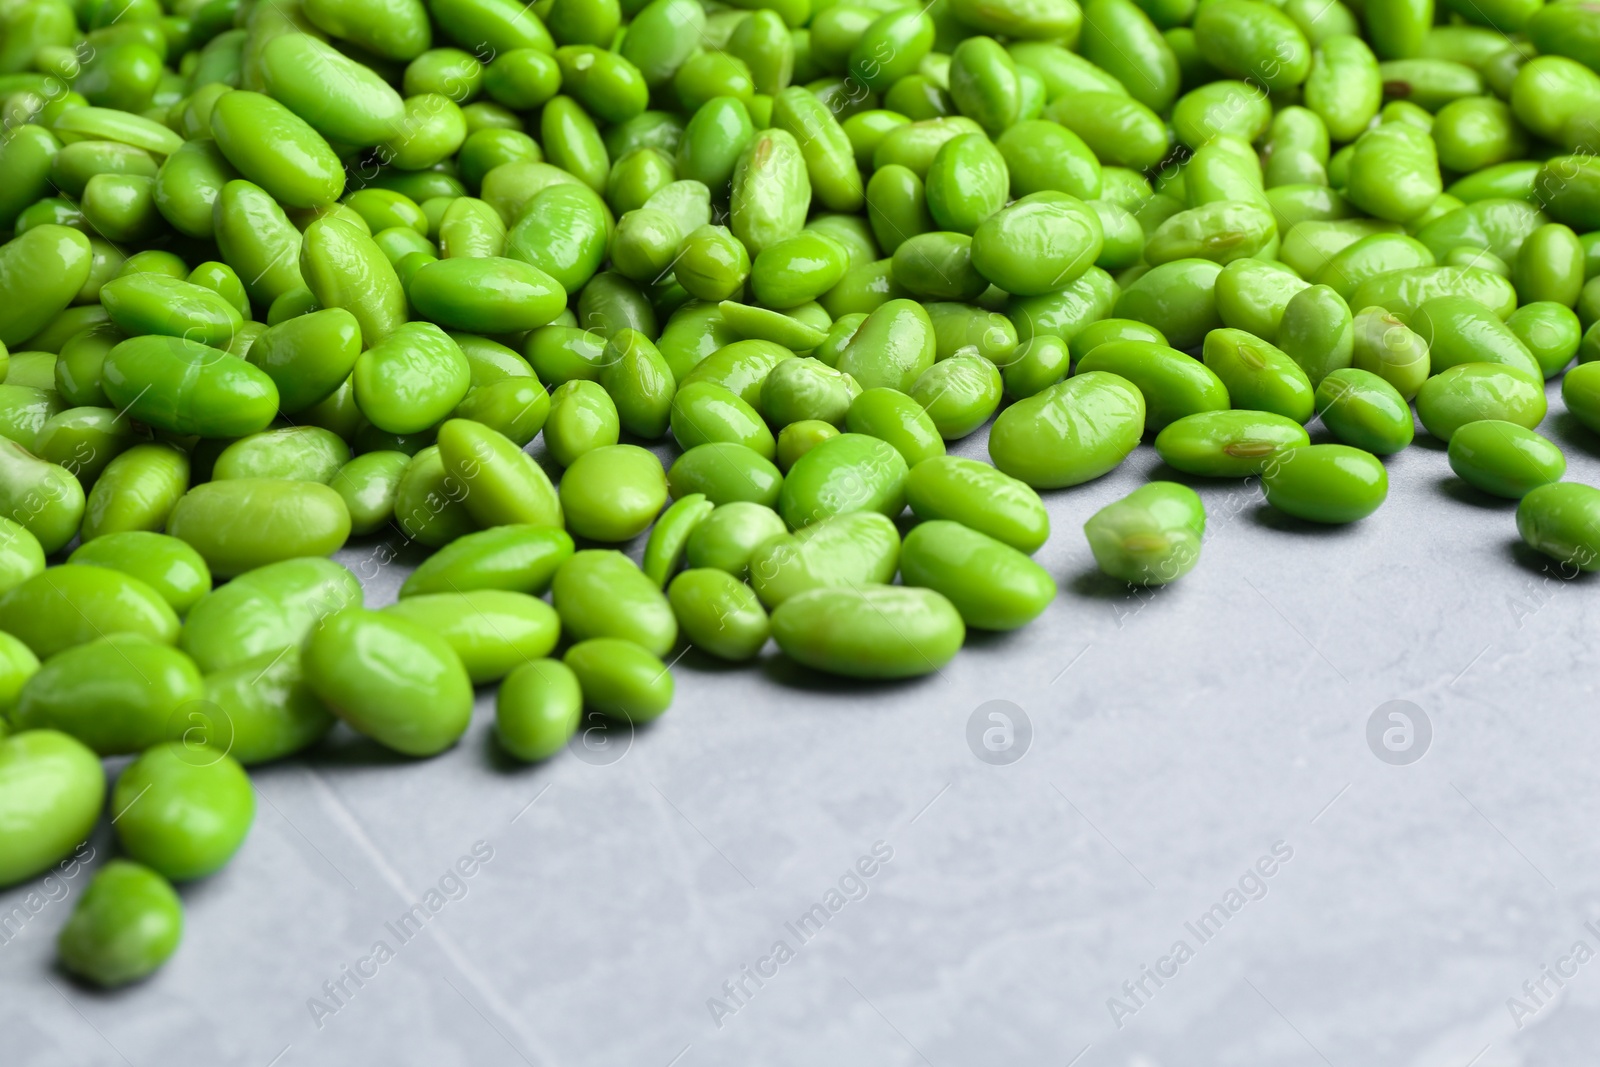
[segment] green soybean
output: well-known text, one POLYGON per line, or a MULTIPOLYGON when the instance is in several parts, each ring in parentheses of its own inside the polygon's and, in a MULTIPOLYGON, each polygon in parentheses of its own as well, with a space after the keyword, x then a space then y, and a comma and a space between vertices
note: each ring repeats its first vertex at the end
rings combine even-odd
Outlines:
POLYGON ((775 511, 763 505, 747 502, 737 501, 717 507, 692 529, 685 547, 685 556, 690 568, 717 568, 738 577, 745 576, 752 555, 763 543, 786 533, 786 527, 775 511))
POLYGON ((904 457, 887 442, 863 434, 846 433, 822 442, 798 459, 783 479, 777 509, 791 527, 796 529, 838 515, 856 511, 875 511, 892 518, 903 510, 908 467, 904 457))
POLYGON ((1200 411, 1224 409, 1229 406, 1229 390, 1208 364, 1198 362, 1176 349, 1151 342, 1137 341, 1114 341, 1098 346, 1079 362, 1075 375, 1097 372, 1114 374, 1136 386, 1144 397, 1145 429, 1157 433, 1175 419, 1200 411))
POLYGON ((1525 374, 1490 363, 1466 363, 1453 366, 1425 382, 1416 397, 1417 414, 1424 427, 1438 439, 1448 442, 1460 426, 1483 419, 1498 419, 1511 422, 1528 429, 1536 428, 1548 410, 1541 379, 1531 379, 1525 374))
POLYGON ((538 659, 519 665, 504 678, 496 694, 495 732, 500 744, 516 758, 530 762, 548 759, 562 749, 576 731, 581 720, 583 696, 576 674, 559 659, 538 659))
POLYGON ((1191 488, 1172 482, 1156 481, 1099 510, 1084 525, 1084 532, 1100 570, 1111 577, 1138 585, 1163 585, 1183 577, 1197 565, 1205 532, 1205 511, 1198 495, 1191 488))
POLYGON ((1537 362, 1512 330, 1492 310, 1469 298, 1446 296, 1425 300, 1410 317, 1411 327, 1429 348, 1431 374, 1435 376, 1452 367, 1467 363, 1494 363, 1541 381, 1544 377, 1537 362))
POLYGON ((1578 316, 1568 306, 1548 301, 1537 301, 1525 304, 1505 320, 1507 326, 1535 358, 1545 378, 1550 378, 1561 372, 1577 353, 1583 330, 1578 316))
POLYGON ((1281 450, 1311 443, 1304 427, 1298 420, 1266 412, 1217 410, 1192 414, 1169 423, 1155 438, 1154 448, 1166 464, 1181 472, 1210 477, 1246 477, 1259 474, 1275 454, 1281 450))
POLYGON ((1388 477, 1382 465, 1371 453, 1343 444, 1315 444, 1286 449, 1275 454, 1263 470, 1262 482, 1268 504, 1294 517, 1323 524, 1342 524, 1357 521, 1376 511, 1387 497, 1388 477))
POLYGON ((1118 466, 1138 443, 1146 422, 1146 401, 1137 385, 1116 373, 1091 371, 1076 375, 1010 407, 1000 414, 990 431, 989 450, 997 469, 1035 488, 1060 488, 1095 479, 1118 466))
POLYGON ((575 553, 558 567, 552 583, 553 602, 560 616, 563 632, 579 642, 594 638, 621 638, 657 656, 665 654, 677 640, 677 625, 670 606, 661 590, 627 557, 617 551, 588 549, 575 553))
POLYGON ((1331 372, 1316 388, 1316 411, 1330 431, 1343 443, 1379 455, 1393 454, 1407 447, 1414 438, 1414 424, 1410 408, 1392 384, 1372 372, 1352 367, 1331 372))
POLYGON ((1361 309, 1353 321, 1352 366, 1376 374, 1396 389, 1404 399, 1411 400, 1428 377, 1430 357, 1427 343, 1406 325, 1404 320, 1380 306, 1361 309))
POLYGON ((756 545, 748 560, 750 582, 763 603, 771 608, 800 593, 811 589, 891 581, 896 570, 901 541, 893 522, 877 512, 853 512, 822 520, 788 535, 772 536, 756 545))
POLYGON ((614 402, 598 383, 585 380, 572 380, 559 387, 550 395, 550 414, 544 426, 544 440, 551 457, 559 464, 569 467, 582 455, 592 450, 617 444, 620 432, 620 421, 614 402))
POLYGON ((936 519, 920 523, 907 535, 901 549, 900 566, 905 584, 933 589, 950 600, 967 626, 989 630, 1017 629, 1036 618, 1054 598, 1057 585, 1047 572, 1021 551, 982 532, 953 521, 936 519))
POLYGON ((1450 438, 1448 457, 1452 470, 1471 485, 1493 495, 1519 500, 1538 487, 1559 482, 1566 470, 1566 460, 1558 446, 1544 437, 1519 425, 1501 420, 1484 419, 1461 426, 1450 438))
POLYGON ((687 450, 701 444, 717 441, 741 444, 770 460, 775 457, 776 443, 771 431, 756 410, 737 395, 723 386, 707 381, 685 383, 673 396, 670 421, 673 438, 680 448, 687 450))
POLYGON ((177 538, 148 531, 126 531, 84 542, 70 556, 68 562, 117 570, 135 577, 162 596, 177 614, 183 615, 212 588, 211 574, 204 561, 194 549, 177 538))
POLYGON ((404 755, 428 756, 449 748, 463 733, 470 717, 473 697, 471 681, 459 656, 442 637, 412 621, 390 614, 350 607, 329 617, 311 635, 302 655, 306 680, 313 692, 331 711, 357 731, 404 755))
POLYGON ((223 438, 239 437, 266 429, 280 404, 277 389, 271 378, 258 368, 221 350, 180 337, 151 335, 128 338, 108 352, 102 369, 102 384, 110 401, 130 417, 175 434, 223 438))
POLYGON ((846 429, 851 433, 875 437, 888 443, 903 457, 908 466, 913 466, 925 459, 945 454, 944 442, 936 426, 921 404, 900 390, 887 387, 867 388, 851 402, 845 421, 846 429))
POLYGON ((1024 483, 980 461, 943 455, 913 465, 906 481, 906 498, 914 513, 923 520, 953 520, 1030 555, 1042 547, 1049 534, 1049 517, 1036 492, 1024 483))
POLYGON ((586 708, 604 715, 635 723, 649 722, 663 714, 671 704, 674 688, 672 676, 656 655, 634 643, 620 638, 599 637, 579 641, 569 649, 562 660, 577 678, 586 708))
POLYGON ((1522 497, 1517 509, 1517 529, 1524 542, 1532 548, 1569 566, 1585 572, 1600 569, 1600 489, 1574 482, 1556 482, 1532 489, 1522 497))
POLYGON ((668 488, 676 499, 700 493, 717 505, 740 500, 772 506, 777 504, 783 476, 770 461, 740 444, 725 442, 713 442, 696 446, 683 453, 668 472, 668 488))
POLYGON ((11 886, 42 873, 72 853, 87 838, 101 812, 105 794, 105 777, 97 754, 74 737, 54 729, 22 729, 0 740, 0 840, 0 885, 11 886))
POLYGON ((338 493, 322 483, 252 477, 213 482, 195 487, 176 502, 168 521, 168 533, 193 545, 217 577, 232 577, 267 564, 297 557, 330 555, 347 541, 351 526, 350 515, 338 493))
POLYGON ((956 440, 971 434, 986 422, 999 405, 1003 387, 1000 371, 992 362, 974 353, 957 353, 925 370, 910 387, 909 394, 922 405, 944 440, 956 440))
POLYGON ((209 758, 219 753, 229 755, 245 766, 273 761, 306 749, 327 734, 336 720, 305 683, 299 650, 285 648, 256 655, 230 667, 204 675, 204 696, 202 702, 186 705, 174 726, 183 729, 178 738, 192 759, 209 758))
POLYGON ((303 426, 264 431, 238 440, 223 450, 214 463, 212 476, 214 480, 255 477, 310 481, 328 483, 350 457, 349 447, 337 434, 317 426, 303 426))
POLYGON ((691 493, 675 501, 654 524, 647 542, 641 569, 660 588, 665 588, 683 560, 688 543, 696 529, 718 506, 700 493, 691 493))
POLYGON ((224 753, 208 753, 197 759, 181 742, 166 742, 147 749, 119 774, 111 799, 118 842, 130 857, 176 882, 210 875, 225 865, 241 845, 252 823, 255 809, 255 792, 239 763, 224 753))
POLYGON ((498 431, 470 419, 448 419, 438 430, 439 457, 447 476, 463 486, 462 501, 474 521, 483 526, 519 524, 560 526, 563 515, 556 489, 532 457, 498 431))
POLYGON ((667 499, 668 481, 660 462, 651 452, 634 445, 615 444, 597 447, 578 456, 568 468, 560 484, 561 507, 568 526, 575 534, 595 540, 610 542, 626 541, 644 531, 660 512, 667 499))
POLYGON ((290 559, 250 571, 207 594, 189 612, 177 643, 205 673, 229 669, 252 657, 299 644, 311 630, 332 614, 361 602, 361 586, 355 575, 341 566, 323 558, 290 559))
POLYGON ((555 610, 542 600, 524 593, 494 589, 479 589, 470 591, 414 595, 402 599, 382 610, 386 613, 407 620, 444 640, 460 659, 474 685, 479 685, 500 680, 518 665, 541 658, 554 648, 561 628, 555 610))
POLYGON ((717 568, 689 569, 677 575, 668 587, 668 598, 684 636, 691 644, 721 659, 737 662, 753 659, 765 644, 769 634, 769 619, 756 593, 732 574, 717 568))
POLYGON ((160 874, 140 864, 118 859, 109 862, 95 874, 57 938, 57 951, 62 967, 77 977, 108 989, 118 987, 145 977, 165 963, 177 949, 183 930, 182 904, 174 890, 160 874))
POLYGON ((132 633, 162 644, 170 644, 177 638, 177 615, 160 592, 133 575, 120 570, 85 564, 70 564, 46 569, 13 587, 0 600, 0 628, 22 640, 41 660, 105 634, 132 633))
POLYGON ((140 751, 167 738, 171 723, 186 705, 202 696, 201 676, 193 661, 181 651, 131 631, 95 638, 54 655, 23 684, 11 719, 19 730, 44 729, 59 730, 78 739, 102 756, 140 751))
POLYGON ((867 584, 849 588, 822 588, 800 593, 779 604, 771 618, 772 635, 787 656, 804 666, 845 677, 873 679, 909 678, 937 671, 952 659, 965 640, 965 626, 959 613, 947 598, 928 588, 867 584))

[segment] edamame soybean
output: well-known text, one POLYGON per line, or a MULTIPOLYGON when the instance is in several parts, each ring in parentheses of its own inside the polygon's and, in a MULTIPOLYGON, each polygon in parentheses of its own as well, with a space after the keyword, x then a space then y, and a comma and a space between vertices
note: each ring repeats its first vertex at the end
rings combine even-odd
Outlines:
POLYGON ((637 724, 653 720, 665 712, 671 704, 674 686, 670 672, 657 656, 639 645, 620 638, 598 637, 580 641, 569 648, 562 660, 577 678, 586 708, 604 715, 637 724))
POLYGON ((1315 444, 1286 449, 1275 454, 1263 470, 1262 481, 1268 503, 1293 517, 1324 524, 1342 524, 1361 520, 1376 511, 1388 496, 1388 478, 1382 464, 1369 452, 1343 444, 1315 444))
POLYGON ((442 637, 408 619, 356 607, 335 613, 313 631, 303 653, 306 682, 319 699, 335 714, 359 732, 404 755, 429 756, 450 748, 465 730, 471 713, 473 694, 470 678, 459 656, 442 637))
POLYGON ((1192 489, 1174 482, 1156 481, 1099 510, 1083 526, 1098 567, 1107 575, 1138 585, 1164 585, 1185 576, 1198 562, 1205 531, 1205 511, 1198 495, 1192 489))
POLYGON ((1410 444, 1414 436, 1414 424, 1411 410, 1394 386, 1372 372, 1352 367, 1333 371, 1318 384, 1315 397, 1317 414, 1340 442, 1379 455, 1389 455, 1400 451, 1410 444))
POLYGON ((1465 481, 1486 492, 1511 499, 1520 499, 1538 487, 1559 482, 1566 470, 1566 461, 1559 448, 1546 438, 1524 427, 1501 420, 1487 419, 1469 423, 1459 428, 1450 439, 1448 455, 1452 470, 1465 481))
POLYGON ((416 567, 400 588, 400 597, 447 592, 467 592, 479 589, 500 589, 542 596, 559 566, 574 553, 573 538, 564 529, 541 526, 506 525, 470 533, 446 545, 416 567))
POLYGON ((715 568, 741 578, 745 576, 753 553, 766 542, 787 533, 786 525, 773 509, 756 503, 737 501, 716 507, 693 528, 684 547, 685 558, 690 568, 715 568))
POLYGON ((665 654, 677 640, 677 626, 672 610, 661 590, 626 556, 613 550, 589 550, 579 551, 561 564, 552 581, 552 598, 561 619, 563 632, 578 641, 599 638, 623 638, 657 656, 665 654))
MULTIPOLYGON (((1096 372, 1113 374, 1135 385, 1144 398, 1145 429, 1157 433, 1175 419, 1201 411, 1227 409, 1230 405, 1228 388, 1207 363, 1198 362, 1176 349, 1150 342, 1136 341, 1113 341, 1099 346, 1079 361, 1074 378, 1096 372)), ((1207 338, 1218 336, 1219 331, 1212 331, 1207 338)))
POLYGON ((140 864, 115 858, 100 869, 84 892, 57 938, 57 951, 63 967, 72 974, 105 988, 116 988, 149 975, 165 963, 177 949, 184 927, 181 901, 169 883, 156 872, 140 864))
POLYGON ((119 814, 115 824, 119 844, 130 857, 174 881, 193 880, 213 873, 227 863, 243 842, 255 813, 255 794, 247 776, 237 761, 225 753, 207 753, 196 759, 181 742, 166 742, 148 748, 123 770, 112 793, 111 806, 119 814))
POLYGON ((135 576, 118 569, 79 563, 48 568, 15 586, 0 599, 0 628, 24 641, 41 660, 105 634, 131 633, 162 644, 171 644, 178 634, 177 614, 159 592, 135 576))
POLYGON ((989 437, 990 454, 999 470, 1037 489, 1066 487, 1097 478, 1118 466, 1137 445, 1146 425, 1146 402, 1138 386, 1118 374, 1093 370, 1078 374, 1008 408, 996 420, 989 437))
POLYGON ((548 759, 561 750, 576 731, 581 720, 583 697, 577 677, 561 660, 537 659, 520 665, 504 678, 496 695, 495 733, 500 744, 516 758, 529 762, 548 759))
POLYGON ((1501 419, 1532 430, 1543 420, 1547 407, 1542 381, 1496 364, 1476 362, 1458 364, 1428 379, 1417 393, 1416 409, 1423 426, 1436 437, 1447 442, 1460 426, 1482 419, 1501 419))
POLYGON ((97 566, 123 572, 140 580, 160 595, 179 616, 184 615, 202 597, 212 590, 211 574, 204 561, 193 548, 175 537, 147 531, 126 531, 84 542, 68 558, 69 563, 97 566))
POLYGON ((866 583, 852 588, 816 588, 788 598, 774 610, 771 620, 772 634, 785 654, 803 666, 847 677, 869 679, 912 678, 939 670, 953 658, 965 640, 965 624, 951 601, 932 589, 866 583))
POLYGON ((228 668, 204 675, 204 701, 186 706, 173 726, 191 758, 208 758, 224 752, 246 766, 276 760, 304 750, 325 736, 336 720, 305 683, 299 650, 281 649, 258 654, 228 668))
POLYGON ((1195 413, 1169 423, 1155 438, 1154 448, 1166 464, 1181 472, 1210 477, 1246 477, 1259 474, 1278 452, 1310 443, 1309 435, 1300 421, 1267 412, 1219 410, 1195 413))
POLYGON ((47 729, 70 734, 102 756, 138 752, 165 739, 174 716, 202 695, 201 676, 194 662, 184 652, 131 631, 112 633, 69 648, 52 657, 24 683, 11 719, 20 730, 47 729))
POLYGON ((604 542, 626 541, 644 531, 656 518, 665 504, 668 492, 668 481, 659 461, 651 452, 637 446, 617 444, 597 447, 576 458, 560 482, 561 509, 571 530, 581 536, 604 542))
POLYGON ((931 588, 950 600, 968 627, 1003 631, 1019 628, 1036 618, 1054 598, 1057 586, 1048 573, 1021 551, 986 534, 956 522, 936 519, 919 523, 906 537, 900 553, 900 568, 905 585, 931 588))
POLYGON ((1532 548, 1561 562, 1564 566, 1586 571, 1600 570, 1600 489, 1574 482, 1555 482, 1532 489, 1522 497, 1517 509, 1517 529, 1524 542, 1532 548))
POLYGON ((750 660, 758 654, 769 636, 769 620, 757 595, 751 588, 726 571, 718 568, 689 569, 677 575, 668 587, 668 597, 683 634, 691 644, 719 658, 735 662, 750 660))
POLYGON ((860 511, 876 511, 892 519, 905 508, 906 459, 887 442, 863 434, 845 433, 822 442, 798 459, 782 482, 777 509, 791 528, 797 529, 835 516, 860 511))
POLYGON ((88 837, 103 807, 106 779, 97 754, 79 740, 58 729, 21 729, 0 740, 0 839, 0 885, 10 886, 39 874, 67 856, 88 837))
POLYGON ((351 516, 338 492, 318 482, 251 477, 212 482, 194 487, 175 503, 168 521, 168 532, 194 547, 217 577, 233 577, 267 564, 307 556, 329 556, 347 541, 351 527, 351 516))
MULTIPOLYGON (((1 882, 32 875, 89 832, 104 777, 75 734, 103 753, 146 750, 124 783, 157 764, 232 754, 249 764, 300 752, 342 719, 401 753, 441 752, 466 728, 473 682, 501 678, 496 733, 516 759, 555 756, 587 712, 645 722, 671 704, 667 656, 680 635, 712 656, 748 662, 772 635, 793 661, 853 677, 908 677, 944 667, 972 628, 1011 628, 1043 611, 1055 582, 1028 558, 1050 534, 1038 489, 1075 486, 1116 468, 1149 429, 1166 464, 1197 477, 1261 478, 1271 505, 1313 522, 1354 522, 1385 498, 1384 456, 1410 444, 1416 412, 1469 484, 1515 499, 1525 541, 1571 565, 1600 567, 1600 491, 1564 482, 1561 452, 1533 430, 1545 413, 1543 381, 1560 373, 1566 410, 1600 431, 1600 262, 1594 19, 1582 5, 1450 0, 1442 23, 1427 0, 1261 3, 1256 0, 952 0, 929 9, 750 0, 710 13, 692 0, 319 0, 252 7, 45 2, 15 13, 0 48, 9 136, 0 150, 0 438, 0 703, 23 730, 0 747, 1 882), (427 549, 391 609, 364 611, 360 586, 415 550, 377 539, 346 569, 318 556, 389 527, 427 549), (9 751, 58 745, 39 757, 45 803, 19 816, 9 751), (987 457, 946 456, 945 440, 975 439, 992 415, 987 457), (621 544, 648 533, 643 564, 574 541, 621 544), (1310 444, 1311 412, 1340 444, 1310 444), (1505 47, 1505 34, 1526 34, 1538 56, 1505 47), (128 661, 162 678, 136 688, 128 661)), ((157 871, 117 863, 89 893, 60 944, 67 969, 104 985, 140 978, 172 953, 182 914, 157 871)), ((1191 490, 1159 481, 1102 511, 1085 527, 1101 569, 1131 582, 1168 582, 1193 566, 1205 516, 1191 490)), ((183 870, 131 843, 128 850, 177 878, 215 866, 231 847, 183 870)))
POLYGON ((444 640, 460 659, 474 685, 498 681, 520 664, 546 656, 555 646, 560 629, 556 611, 540 599, 524 593, 493 589, 479 589, 466 592, 439 593, 408 596, 383 609, 385 613, 406 619, 444 640))

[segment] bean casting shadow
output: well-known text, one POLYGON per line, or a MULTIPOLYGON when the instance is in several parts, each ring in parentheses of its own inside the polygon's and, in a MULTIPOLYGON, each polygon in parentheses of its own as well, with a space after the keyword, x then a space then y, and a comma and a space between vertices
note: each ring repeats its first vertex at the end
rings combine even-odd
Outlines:
POLYGON ((1069 581, 1068 588, 1075 594, 1092 599, 1106 601, 1117 601, 1125 599, 1137 588, 1124 580, 1106 574, 1097 567, 1090 567, 1082 570, 1069 581))
POLYGON ((942 684, 939 673, 933 673, 910 679, 858 679, 830 675, 802 666, 780 653, 766 656, 757 661, 762 675, 771 682, 790 688, 808 692, 854 698, 852 705, 863 699, 869 700, 876 692, 906 689, 921 685, 936 686, 942 684))
POLYGON ((1514 512, 1517 505, 1517 501, 1495 496, 1479 489, 1453 475, 1446 475, 1439 478, 1436 484, 1442 494, 1462 504, 1486 511, 1514 512))
POLYGON ((1591 455, 1600 455, 1600 437, 1569 412, 1563 411, 1554 416, 1551 421, 1554 433, 1546 435, 1557 439, 1559 443, 1572 445, 1591 455))
POLYGON ((404 755, 356 732, 344 723, 336 723, 328 735, 302 755, 306 763, 314 766, 334 768, 400 767, 427 762, 424 760, 404 755))
POLYGON ((680 657, 673 661, 675 666, 683 667, 696 673, 717 675, 734 674, 745 670, 749 664, 745 662, 733 662, 712 655, 690 645, 688 650, 680 657))
POLYGON ((477 743, 480 766, 501 777, 535 778, 549 765, 550 760, 531 762, 524 761, 510 755, 499 741, 493 729, 482 731, 477 743))
POLYGON ((1597 580, 1595 572, 1581 571, 1576 566, 1556 559, 1532 548, 1517 537, 1504 542, 1514 563, 1523 570, 1543 578, 1553 577, 1559 580, 1583 584, 1592 584, 1597 580))
POLYGON ((1448 443, 1435 437, 1424 429, 1419 428, 1410 447, 1414 447, 1437 453, 1448 452, 1448 443))
POLYGON ((1249 512, 1249 521, 1263 528, 1279 532, 1331 540, 1356 536, 1362 524, 1360 521, 1348 523, 1324 524, 1298 518, 1264 503, 1249 512))
POLYGON ((997 631, 968 628, 963 648, 969 649, 991 651, 1001 650, 1018 639, 1019 630, 1013 631, 997 631))
POLYGON ((1177 470, 1162 460, 1146 474, 1149 480, 1169 481, 1184 485, 1197 491, 1227 485, 1237 485, 1241 479, 1225 477, 1210 477, 1177 470))

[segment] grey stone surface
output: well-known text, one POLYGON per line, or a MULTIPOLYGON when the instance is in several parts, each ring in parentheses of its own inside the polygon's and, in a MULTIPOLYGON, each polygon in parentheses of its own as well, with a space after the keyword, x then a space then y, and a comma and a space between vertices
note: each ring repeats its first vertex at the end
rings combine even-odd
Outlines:
MULTIPOLYGON (((1211 525, 1200 566, 1176 586, 1138 595, 1098 577, 1078 527, 1092 511, 1164 470, 1147 446, 1105 480, 1047 496, 1055 532, 1037 558, 1061 581, 1062 595, 1035 625, 1009 636, 979 636, 940 674, 906 685, 846 686, 800 672, 770 648, 758 668, 727 669, 690 654, 678 664, 676 706, 613 757, 514 767, 493 752, 487 695, 464 742, 436 760, 402 761, 344 734, 310 757, 258 770, 258 822, 237 859, 214 879, 185 888, 188 934, 176 958, 152 980, 111 996, 80 989, 50 967, 52 939, 86 880, 81 874, 0 947, 0 1058, 9 1065, 312 1064, 815 1065, 1077 1064, 1081 1067, 1556 1066, 1592 1060, 1600 1030, 1600 962, 1562 964, 1577 942, 1600 952, 1600 879, 1594 700, 1600 581, 1566 581, 1516 542, 1512 508, 1455 482, 1438 444, 1422 439, 1390 463, 1391 499, 1371 520, 1322 530, 1277 517, 1249 484, 1203 484, 1211 525), (1409 765, 1379 758, 1368 744, 1368 719, 1387 701, 1410 701, 1432 725, 1428 751, 1409 765), (1023 708, 1033 735, 1023 759, 997 766, 969 748, 969 718, 991 700, 1023 708), (323 994, 381 940, 394 955, 338 1006, 323 994), (386 926, 441 883, 452 894, 408 941, 386 926), (1523 991, 1548 966, 1577 972, 1536 996, 1523 991), (476 847, 493 857, 457 883, 449 871, 476 847), (1146 966, 1172 974, 1130 996, 1146 966), (820 903, 820 930, 790 926, 820 903)), ((1554 387, 1548 431, 1568 450, 1571 478, 1600 484, 1598 442, 1564 416, 1554 387)), ((369 604, 391 600, 404 560, 369 580, 369 604)), ((368 544, 342 554, 355 567, 372 557, 368 544)), ((37 884, 0 894, 9 911, 37 884)), ((982 434, 957 450, 982 456, 982 434)))

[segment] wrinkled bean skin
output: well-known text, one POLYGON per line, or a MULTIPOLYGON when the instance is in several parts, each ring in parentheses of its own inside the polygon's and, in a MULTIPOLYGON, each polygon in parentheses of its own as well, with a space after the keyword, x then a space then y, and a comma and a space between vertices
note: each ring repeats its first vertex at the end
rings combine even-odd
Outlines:
POLYGON ((990 434, 990 452, 998 469, 1036 488, 1059 488, 1091 480, 1118 466, 1137 444, 1145 426, 1146 402, 1134 384, 1115 374, 1093 371, 1079 374, 1005 410, 997 420, 990 434))
POLYGON ((914 677, 936 671, 953 658, 965 639, 965 625, 952 603, 933 590, 887 585, 863 585, 855 588, 819 588, 790 597, 773 612, 771 621, 773 637, 784 652, 802 665, 846 677, 889 679, 914 677))
POLYGON ((1139 585, 1165 585, 1185 575, 1197 564, 1205 529, 1205 511, 1196 492, 1177 483, 1156 481, 1145 485, 1094 514, 1083 527, 1099 568, 1108 576, 1139 585))

